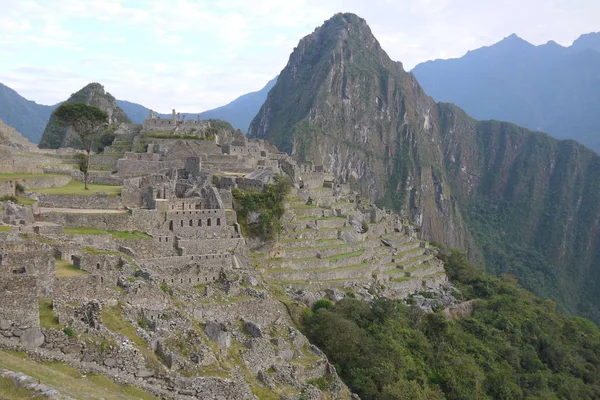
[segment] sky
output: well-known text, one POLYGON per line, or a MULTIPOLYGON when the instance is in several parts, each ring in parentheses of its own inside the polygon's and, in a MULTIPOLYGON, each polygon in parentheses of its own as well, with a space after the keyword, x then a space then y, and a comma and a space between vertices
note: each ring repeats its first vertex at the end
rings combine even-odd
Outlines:
POLYGON ((310 33, 337 12, 352 12, 366 19, 376 37, 392 59, 402 62, 406 70, 430 59, 461 57, 469 50, 492 44, 513 33, 534 44, 542 44, 552 40, 567 47, 581 34, 600 30, 600 0, 245 0, 0 0, 0 82, 12 88, 28 99, 44 104, 53 104, 64 100, 90 82, 99 82, 118 99, 132 101, 161 112, 168 112, 173 108, 186 112, 199 112, 226 104, 240 95, 260 89, 284 68, 292 51, 300 39, 310 33))

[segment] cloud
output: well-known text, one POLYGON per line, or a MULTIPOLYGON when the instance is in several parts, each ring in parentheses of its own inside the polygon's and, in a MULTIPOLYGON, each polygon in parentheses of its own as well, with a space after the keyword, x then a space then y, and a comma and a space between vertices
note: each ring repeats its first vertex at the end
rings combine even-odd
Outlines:
POLYGON ((33 100, 50 104, 63 100, 88 82, 99 81, 117 98, 138 102, 162 112, 174 107, 189 112, 204 110, 224 104, 245 93, 259 89, 282 69, 298 40, 310 33, 336 12, 353 12, 366 19, 382 46, 394 60, 402 61, 407 70, 422 61, 438 58, 459 57, 471 49, 491 44, 514 32, 537 45, 551 39, 568 46, 580 34, 596 29, 600 6, 597 0, 488 0, 328 0, 265 0, 250 2, 246 0, 78 0, 3 0, 0 30, 0 80, 33 100))

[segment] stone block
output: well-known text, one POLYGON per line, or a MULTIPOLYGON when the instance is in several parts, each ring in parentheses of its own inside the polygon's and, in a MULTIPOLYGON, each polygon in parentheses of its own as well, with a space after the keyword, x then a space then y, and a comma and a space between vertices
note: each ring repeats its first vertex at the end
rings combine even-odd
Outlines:
POLYGON ((42 346, 45 340, 45 337, 41 330, 36 328, 29 328, 24 331, 20 338, 21 342, 24 346, 31 347, 37 347, 42 346))
POLYGON ((205 334, 220 347, 222 351, 226 351, 231 344, 231 334, 228 332, 226 332, 222 325, 214 321, 207 321, 205 329, 205 334))
POLYGON ((4 320, 0 320, 0 330, 9 330, 12 325, 12 321, 3 319, 4 320))
POLYGON ((62 350, 64 354, 78 354, 82 351, 83 347, 82 346, 77 344, 72 344, 74 345, 65 346, 62 350))
POLYGON ((116 366, 117 363, 115 359, 111 358, 108 358, 104 360, 104 365, 111 368, 116 366))

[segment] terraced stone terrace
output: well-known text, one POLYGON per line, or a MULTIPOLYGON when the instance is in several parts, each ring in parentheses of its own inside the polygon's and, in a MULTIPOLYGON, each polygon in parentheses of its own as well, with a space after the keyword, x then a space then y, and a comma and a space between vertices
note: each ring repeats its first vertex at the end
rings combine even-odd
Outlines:
POLYGON ((358 286, 374 288, 391 296, 403 297, 415 291, 436 289, 447 280, 442 263, 435 256, 437 249, 430 247, 428 243, 417 238, 412 227, 400 221, 395 215, 360 204, 348 190, 325 187, 292 190, 284 205, 286 210, 283 219, 283 230, 277 243, 268 255, 255 255, 256 264, 263 268, 263 277, 271 283, 287 285, 304 290, 320 290, 328 288, 349 288, 358 286))

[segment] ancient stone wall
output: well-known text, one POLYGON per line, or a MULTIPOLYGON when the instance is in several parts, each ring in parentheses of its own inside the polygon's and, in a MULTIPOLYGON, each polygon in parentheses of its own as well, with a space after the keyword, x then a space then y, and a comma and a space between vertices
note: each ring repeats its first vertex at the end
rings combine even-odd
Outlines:
POLYGON ((172 236, 166 235, 161 235, 150 239, 118 239, 116 240, 119 250, 127 249, 126 254, 130 254, 132 257, 139 258, 150 258, 175 255, 174 252, 174 240, 172 236))
POLYGON ((117 162, 118 159, 122 157, 122 154, 112 154, 108 155, 100 154, 95 154, 97 155, 92 154, 91 156, 90 154, 90 165, 114 166, 117 162))
POLYGON ((117 169, 119 176, 127 178, 128 177, 134 177, 155 174, 165 169, 172 168, 178 168, 180 163, 176 161, 151 161, 137 160, 119 159, 117 162, 117 169))
POLYGON ((53 299, 62 300, 68 302, 74 300, 79 302, 82 298, 104 300, 111 297, 111 293, 106 290, 105 287, 102 276, 89 274, 57 279, 54 286, 53 299))
POLYGON ((7 180, 9 181, 0 181, 0 197, 7 196, 14 196, 15 194, 16 186, 16 182, 12 180, 7 180))
MULTIPOLYGON (((61 225, 65 227, 79 227, 86 226, 93 227, 104 230, 109 229, 127 231, 136 229, 135 218, 130 214, 126 212, 120 213, 107 213, 103 214, 97 213, 69 213, 52 212, 48 213, 44 213, 44 218, 61 225)), ((140 220, 145 220, 142 218, 136 218, 140 220)), ((147 210, 138 210, 142 212, 147 210)))
POLYGON ((240 253, 245 254, 247 251, 244 238, 234 238, 230 239, 197 240, 178 240, 178 247, 182 249, 181 255, 204 254, 221 254, 235 252, 236 254, 240 253))
POLYGON ((123 207, 120 196, 100 195, 93 194, 87 195, 71 195, 39 193, 37 195, 39 200, 38 204, 40 207, 63 208, 90 209, 100 209, 113 210, 122 209, 123 207))
POLYGON ((198 265, 202 267, 208 267, 215 266, 221 268, 231 268, 232 264, 232 255, 228 253, 216 253, 214 254, 190 255, 171 257, 160 257, 145 259, 142 262, 143 266, 154 269, 167 271, 171 268, 180 268, 189 265, 198 265))
POLYGON ((39 309, 37 293, 37 280, 35 276, 29 275, 8 275, 0 274, 0 330, 6 331, 16 329, 39 328, 40 324, 39 317, 39 309))
POLYGON ((37 295, 44 297, 49 297, 52 293, 55 276, 55 259, 50 247, 35 242, 27 241, 21 242, 10 242, 2 243, 0 250, 0 275, 10 276, 13 275, 31 275, 37 278, 37 295))
POLYGON ((189 288, 218 280, 224 267, 217 263, 213 264, 205 263, 195 263, 182 266, 172 267, 158 271, 161 277, 161 282, 178 287, 189 288))

